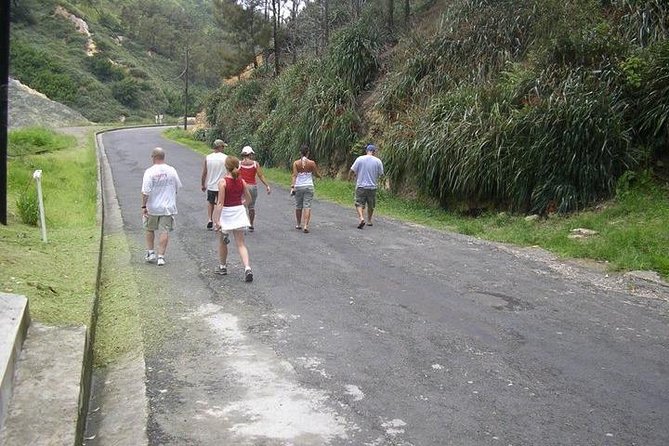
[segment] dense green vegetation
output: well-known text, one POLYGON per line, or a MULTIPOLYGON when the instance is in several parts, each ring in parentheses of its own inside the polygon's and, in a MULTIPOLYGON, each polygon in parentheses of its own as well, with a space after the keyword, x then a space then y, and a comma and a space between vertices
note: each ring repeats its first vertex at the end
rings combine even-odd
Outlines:
POLYGON ((501 209, 533 213, 572 212, 614 195, 619 178, 628 172, 651 171, 669 155, 669 8, 657 1, 543 0, 453 0, 414 6, 416 28, 403 32, 389 26, 385 3, 367 2, 358 18, 352 16, 346 4, 329 2, 342 24, 325 53, 304 56, 272 78, 270 70, 257 70, 255 78, 222 88, 208 100, 207 114, 213 127, 209 140, 221 134, 235 145, 252 144, 264 162, 285 167, 303 142, 310 144, 317 160, 334 174, 346 166, 369 140, 380 145, 392 190, 405 195, 417 194, 447 207, 501 209))

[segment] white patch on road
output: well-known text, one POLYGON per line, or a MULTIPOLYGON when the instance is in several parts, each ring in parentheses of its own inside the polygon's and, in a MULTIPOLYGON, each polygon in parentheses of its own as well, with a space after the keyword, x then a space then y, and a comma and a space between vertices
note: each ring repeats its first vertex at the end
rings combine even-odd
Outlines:
POLYGON ((404 427, 407 424, 403 420, 399 419, 392 419, 394 420, 387 421, 382 423, 382 426, 385 430, 387 435, 394 436, 405 433, 404 427))
MULTIPOLYGON (((292 442, 302 438, 312 437, 320 438, 319 444, 326 444, 334 438, 348 439, 347 429, 358 429, 354 424, 350 424, 327 405, 328 397, 324 391, 306 388, 300 385, 295 370, 291 364, 278 358, 272 349, 249 339, 239 326, 239 320, 235 315, 219 312, 223 309, 219 306, 214 313, 212 305, 205 305, 198 312, 220 337, 221 354, 230 358, 226 363, 228 371, 241 389, 243 395, 239 400, 227 403, 219 410, 207 410, 208 415, 215 417, 222 417, 231 423, 230 431, 249 440, 260 437, 292 442)), ((323 361, 316 358, 302 358, 305 364, 316 367, 323 361)))
POLYGON ((433 364, 432 367, 432 369, 437 370, 439 370, 443 369, 443 366, 439 364, 433 364))
POLYGON ((329 379, 331 377, 320 367, 324 361, 322 359, 315 357, 298 357, 297 362, 304 368, 319 374, 325 378, 329 379))
POLYGON ((365 395, 357 386, 353 385, 347 385, 345 386, 346 390, 346 393, 351 396, 352 396, 354 401, 359 401, 363 399, 364 399, 365 395))

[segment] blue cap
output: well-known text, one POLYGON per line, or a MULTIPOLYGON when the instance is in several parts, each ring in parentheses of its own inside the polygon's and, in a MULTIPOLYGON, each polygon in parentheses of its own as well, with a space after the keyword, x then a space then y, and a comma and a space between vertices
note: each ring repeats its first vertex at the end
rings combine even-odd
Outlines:
POLYGON ((377 151, 377 147, 376 146, 372 144, 368 144, 366 147, 366 151, 369 152, 375 152, 377 151))

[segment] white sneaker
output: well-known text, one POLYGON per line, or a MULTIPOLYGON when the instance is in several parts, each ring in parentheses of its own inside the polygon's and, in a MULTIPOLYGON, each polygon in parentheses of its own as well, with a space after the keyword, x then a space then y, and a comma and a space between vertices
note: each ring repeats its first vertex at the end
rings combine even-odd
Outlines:
POLYGON ((161 256, 160 255, 157 259, 157 263, 156 261, 157 266, 164 266, 165 264, 165 259, 161 256))
POLYGON ((149 263, 153 263, 156 262, 157 257, 155 253, 156 252, 148 252, 148 250, 145 256, 145 261, 149 263))
POLYGON ((218 264, 220 265, 216 268, 215 273, 221 275, 227 275, 227 267, 226 265, 218 264))

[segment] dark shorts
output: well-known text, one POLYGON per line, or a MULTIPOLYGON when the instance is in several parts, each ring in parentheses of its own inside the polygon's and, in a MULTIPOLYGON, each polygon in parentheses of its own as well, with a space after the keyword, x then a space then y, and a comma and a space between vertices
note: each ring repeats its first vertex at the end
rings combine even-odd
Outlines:
POLYGON ((364 208, 367 207, 372 210, 375 208, 376 200, 376 189, 370 189, 358 187, 355 194, 355 206, 364 208))
POLYGON ((218 191, 207 190, 207 202, 208 202, 215 205, 217 201, 218 195, 218 191))

